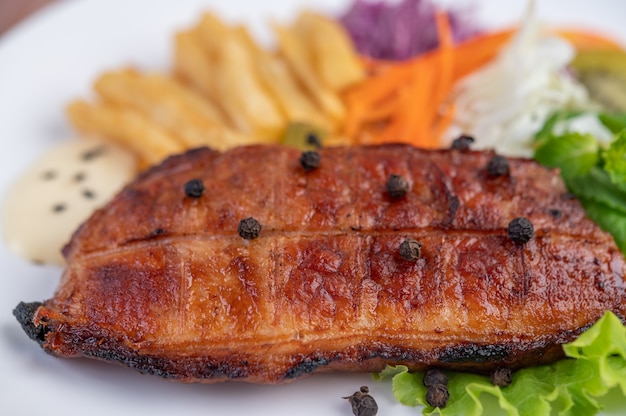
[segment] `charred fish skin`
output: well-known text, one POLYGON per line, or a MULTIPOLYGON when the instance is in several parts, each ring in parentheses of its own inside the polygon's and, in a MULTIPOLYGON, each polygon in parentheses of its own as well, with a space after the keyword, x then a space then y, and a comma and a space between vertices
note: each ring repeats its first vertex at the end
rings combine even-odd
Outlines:
POLYGON ((30 303, 21 302, 13 309, 13 314, 22 327, 22 328, 29 338, 43 346, 45 339, 45 334, 46 332, 43 325, 36 325, 33 323, 33 319, 37 310, 43 305, 41 302, 28 302, 30 303))
POLYGON ((46 332, 34 332, 45 350, 59 356, 85 356, 120 363, 142 372, 185 382, 243 381, 265 383, 288 382, 319 371, 378 371, 388 364, 403 364, 415 370, 432 366, 487 373, 499 367, 516 368, 547 363, 562 357, 562 344, 572 340, 608 310, 625 317, 624 257, 610 237, 587 218, 579 202, 570 197, 558 173, 525 159, 508 159, 508 175, 492 175, 488 167, 493 152, 448 150, 426 151, 403 145, 319 149, 319 166, 313 170, 302 169, 299 151, 279 146, 249 146, 222 153, 198 148, 148 170, 82 225, 64 249, 68 264, 54 297, 35 309, 30 323, 46 332), (514 218, 524 218, 532 224, 532 236, 513 240, 506 231, 514 218), (254 239, 242 238, 238 229, 241 220, 253 217, 260 225, 254 239), (409 238, 420 243, 420 255, 407 260, 399 248, 409 238), (402 179, 403 194, 390 195, 387 183, 392 174, 402 179), (202 182, 204 192, 191 198, 184 191, 190 179, 202 182))

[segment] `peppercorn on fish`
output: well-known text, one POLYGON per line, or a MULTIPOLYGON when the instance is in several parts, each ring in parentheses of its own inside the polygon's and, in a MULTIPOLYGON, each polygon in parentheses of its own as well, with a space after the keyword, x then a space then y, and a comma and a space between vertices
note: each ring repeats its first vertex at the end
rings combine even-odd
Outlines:
POLYGON ((608 310, 626 317, 625 260, 611 238, 587 218, 579 202, 568 193, 557 172, 524 159, 505 159, 506 169, 487 169, 495 154, 461 149, 426 151, 403 145, 319 149, 317 166, 303 165, 300 151, 282 146, 246 146, 220 153, 204 148, 176 156, 145 172, 80 227, 63 251, 68 264, 54 297, 42 303, 21 303, 14 312, 28 334, 50 353, 64 357, 85 356, 124 364, 140 371, 186 382, 237 380, 265 383, 287 382, 316 371, 379 371, 387 364, 403 364, 414 370, 434 367, 483 372, 502 367, 513 369, 550 362, 562 356, 561 344, 572 340, 608 310))

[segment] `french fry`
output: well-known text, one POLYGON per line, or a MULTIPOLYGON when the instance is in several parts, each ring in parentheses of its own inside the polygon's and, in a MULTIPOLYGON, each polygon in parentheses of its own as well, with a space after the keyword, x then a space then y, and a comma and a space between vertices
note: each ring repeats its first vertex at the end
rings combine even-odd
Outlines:
POLYGON ((105 73, 95 82, 95 89, 102 98, 117 105, 132 108, 168 131, 173 136, 180 140, 187 148, 203 146, 208 146, 217 150, 224 150, 234 146, 251 143, 252 139, 237 133, 226 126, 217 109, 199 95, 170 78, 157 74, 142 75, 132 70, 105 73))
POLYGON ((282 112, 289 120, 307 123, 329 131, 334 128, 332 121, 317 108, 315 104, 301 88, 286 63, 281 59, 262 48, 254 40, 244 26, 237 26, 234 32, 249 50, 260 78, 267 89, 272 95, 282 112))
POLYGON ((335 91, 344 89, 364 79, 365 75, 365 70, 349 36, 339 23, 320 14, 305 11, 300 14, 293 26, 294 29, 302 39, 306 39, 311 51, 314 66, 322 82, 335 91))
POLYGON ((231 118, 243 116, 251 128, 251 132, 263 140, 276 141, 287 124, 287 119, 283 114, 272 96, 260 80, 255 68, 253 57, 245 44, 233 29, 225 26, 221 21, 211 14, 204 14, 198 29, 205 51, 209 56, 214 67, 216 92, 219 97, 225 111, 231 118))
POLYGON ((194 30, 190 30, 177 33, 175 37, 174 60, 175 72, 182 78, 207 97, 214 97, 216 91, 211 62, 203 47, 201 40, 194 30))
POLYGON ((322 109, 329 116, 336 122, 340 122, 345 116, 345 108, 337 93, 322 83, 322 82, 313 69, 313 65, 311 51, 308 45, 292 30, 277 24, 273 24, 274 33, 276 34, 279 46, 279 50, 305 89, 322 109))
POLYGON ((89 135, 94 135, 113 140, 131 149, 148 165, 156 164, 171 154, 175 154, 183 151, 185 147, 173 137, 140 114, 132 110, 105 104, 92 104, 79 100, 72 102, 66 110, 70 120, 77 130, 89 135))
POLYGON ((223 40, 227 38, 231 35, 231 29, 220 19, 215 15, 208 12, 203 13, 197 26, 197 33, 199 36, 205 52, 209 55, 209 59, 212 61, 219 59, 218 56, 224 48, 223 40))
POLYGON ((94 85, 96 92, 105 98, 118 104, 131 106, 145 113, 163 116, 170 112, 177 118, 184 117, 195 124, 200 123, 225 124, 224 118, 213 104, 196 93, 175 80, 164 75, 154 73, 150 74, 141 74, 132 70, 124 70, 122 71, 106 72, 97 79, 94 85))
POLYGON ((253 129, 246 117, 228 102, 224 101, 218 86, 220 77, 218 73, 220 69, 214 62, 216 51, 209 52, 205 47, 200 27, 196 27, 191 30, 177 33, 175 43, 175 70, 178 76, 204 95, 208 99, 215 103, 224 115, 228 124, 236 130, 245 134, 251 134, 253 129))
POLYGON ((264 142, 275 142, 281 139, 290 124, 301 123, 325 133, 325 145, 346 145, 349 138, 338 135, 339 125, 345 117, 346 111, 339 95, 342 89, 361 79, 365 71, 346 35, 340 27, 327 19, 312 13, 303 13, 291 27, 273 26, 279 45, 278 54, 258 45, 244 27, 228 25, 213 14, 204 13, 195 26, 175 34, 174 75, 140 73, 133 70, 120 70, 103 73, 93 85, 100 101, 92 104, 75 100, 67 109, 70 120, 77 129, 89 135, 96 135, 116 141, 134 150, 146 165, 157 163, 167 156, 194 147, 205 145, 220 151, 236 146, 264 142))

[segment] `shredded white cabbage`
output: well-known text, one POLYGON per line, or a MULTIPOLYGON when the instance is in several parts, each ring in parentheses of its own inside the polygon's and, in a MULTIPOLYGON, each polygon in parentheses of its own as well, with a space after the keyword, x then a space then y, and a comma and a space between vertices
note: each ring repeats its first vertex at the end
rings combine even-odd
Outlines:
POLYGON ((569 74, 566 67, 573 58, 576 50, 564 39, 547 34, 540 23, 534 10, 534 2, 531 2, 524 23, 495 59, 478 71, 459 81, 453 92, 453 99, 456 110, 450 133, 450 140, 462 133, 474 136, 476 149, 495 149, 498 153, 509 156, 533 157, 533 138, 554 110, 566 108, 589 108, 590 102, 586 89, 569 74))
POLYGON ((600 146, 607 148, 614 139, 614 134, 599 121, 597 113, 587 112, 570 119, 557 122, 553 128, 553 133, 558 136, 571 132, 575 132, 583 134, 590 134, 596 138, 600 146))

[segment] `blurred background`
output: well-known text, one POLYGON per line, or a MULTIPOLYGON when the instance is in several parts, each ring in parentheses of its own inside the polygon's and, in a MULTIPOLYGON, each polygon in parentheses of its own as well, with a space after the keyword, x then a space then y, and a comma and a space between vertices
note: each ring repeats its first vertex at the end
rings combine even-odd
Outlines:
POLYGON ((21 20, 42 7, 57 0, 0 0, 0 36, 9 29, 21 20))

